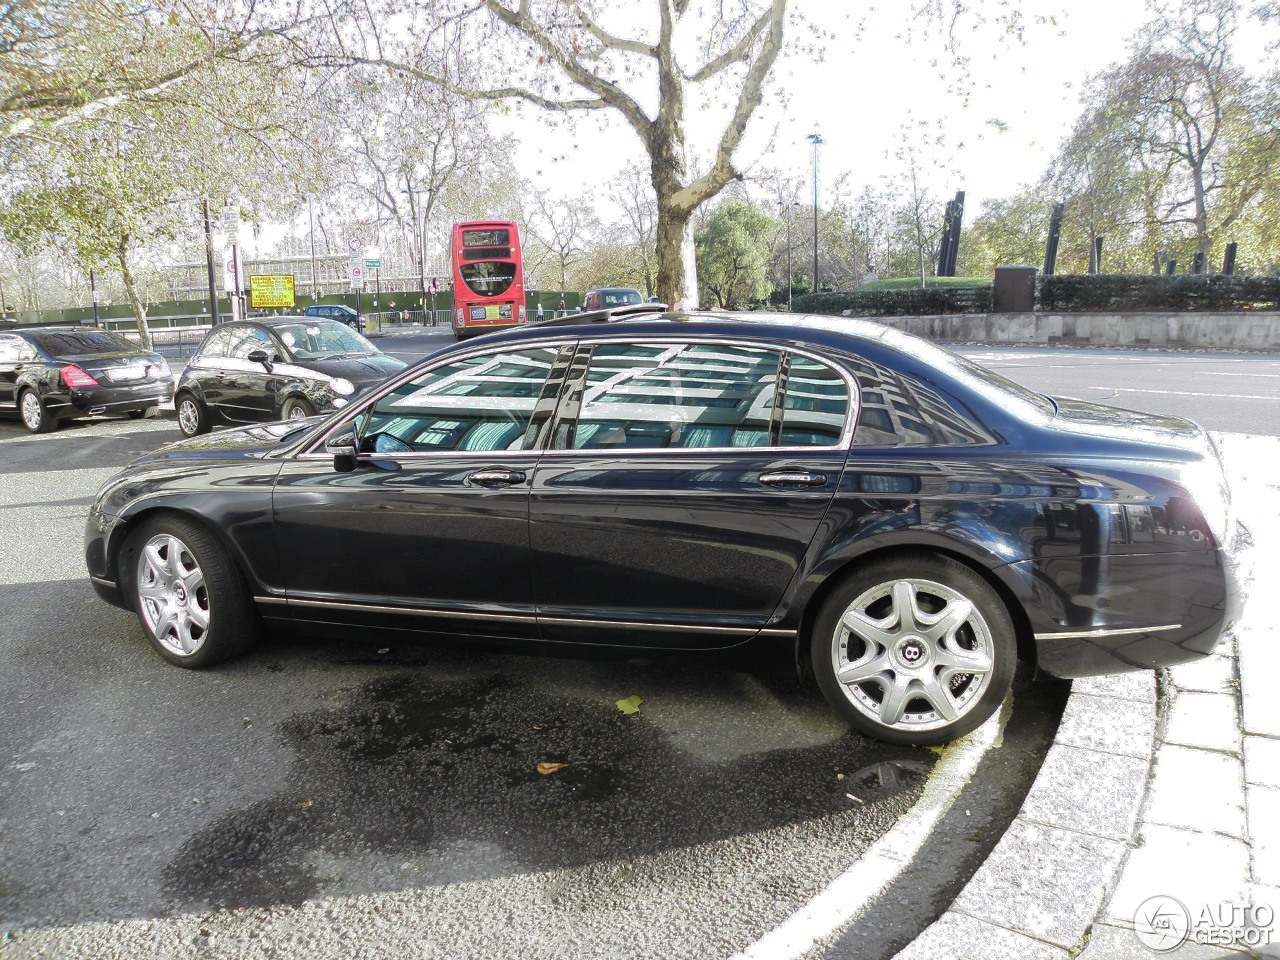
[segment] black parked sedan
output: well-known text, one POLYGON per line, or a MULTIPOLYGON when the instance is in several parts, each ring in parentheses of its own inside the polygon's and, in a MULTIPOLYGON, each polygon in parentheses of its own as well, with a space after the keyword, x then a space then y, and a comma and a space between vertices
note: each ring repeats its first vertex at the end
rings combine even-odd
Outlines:
POLYGON ((191 358, 178 383, 175 399, 180 430, 189 438, 209 431, 213 426, 305 418, 343 408, 360 392, 405 368, 405 364, 382 353, 355 330, 338 321, 311 317, 279 317, 269 319, 222 324, 210 331, 191 358))
POLYGON ((98 414, 125 414, 138 418, 173 398, 174 380, 166 359, 157 352, 142 349, 123 336, 105 331, 70 328, 29 328, 0 331, 0 415, 18 416, 30 432, 39 433, 55 430, 60 421, 98 414))
POLYGON ((1061 678, 1170 665, 1208 654, 1237 617, 1239 595, 1226 547, 1230 509, 1223 470, 1209 437, 1192 422, 1041 396, 925 341, 859 320, 663 314, 622 318, 588 314, 443 350, 322 422, 248 429, 174 445, 136 461, 102 489, 87 524, 87 564, 98 594, 136 612, 158 653, 180 666, 206 667, 250 646, 264 620, 359 632, 386 630, 642 647, 712 648, 760 640, 788 644, 836 710, 853 728, 895 742, 938 743, 976 728, 1006 696, 1018 656, 1061 678))

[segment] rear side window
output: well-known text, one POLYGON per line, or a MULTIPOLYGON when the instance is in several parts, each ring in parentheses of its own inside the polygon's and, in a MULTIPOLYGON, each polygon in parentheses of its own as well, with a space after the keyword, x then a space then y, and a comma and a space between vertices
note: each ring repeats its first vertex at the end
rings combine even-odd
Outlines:
POLYGON ((575 449, 768 447, 781 360, 780 351, 725 345, 674 343, 651 344, 602 344, 592 350, 576 423, 570 436, 557 437, 562 445, 575 449))
POLYGON ((0 363, 9 363, 29 361, 36 358, 36 352, 33 346, 21 337, 9 335, 0 337, 0 363))
POLYGON ((56 357, 92 355, 138 349, 137 345, 122 336, 104 331, 69 331, 65 333, 42 333, 35 338, 46 352, 56 357))
POLYGON ((854 437, 855 445, 876 446, 970 445, 992 443, 993 439, 981 425, 930 385, 912 377, 904 376, 879 365, 858 360, 854 365, 861 392, 861 409, 854 437))

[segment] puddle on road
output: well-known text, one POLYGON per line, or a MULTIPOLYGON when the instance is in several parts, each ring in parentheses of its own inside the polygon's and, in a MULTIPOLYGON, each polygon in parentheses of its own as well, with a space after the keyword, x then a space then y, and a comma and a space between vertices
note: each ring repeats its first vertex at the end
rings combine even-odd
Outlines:
MULTIPOLYGON (((912 793, 890 806, 899 811, 919 793, 936 757, 929 751, 881 744, 850 734, 816 745, 748 754, 713 763, 680 749, 643 713, 625 717, 610 704, 548 692, 546 685, 499 675, 458 679, 407 665, 364 682, 342 706, 294 716, 283 724, 280 733, 297 754, 284 791, 227 816, 191 838, 164 870, 170 908, 296 905, 309 898, 438 884, 618 861, 857 811, 848 829, 875 839, 894 819, 881 802, 912 793), (535 767, 541 762, 570 764, 556 773, 541 776, 535 767)), ((714 680, 708 679, 708 696, 717 696, 714 680)))

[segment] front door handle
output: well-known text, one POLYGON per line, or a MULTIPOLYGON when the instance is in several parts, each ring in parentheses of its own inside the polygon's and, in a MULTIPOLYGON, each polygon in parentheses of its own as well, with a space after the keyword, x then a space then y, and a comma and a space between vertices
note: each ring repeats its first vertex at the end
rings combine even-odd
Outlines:
POLYGON ((525 482, 526 476, 524 472, 499 468, 476 471, 467 477, 468 482, 482 485, 487 487, 508 486, 525 482))
POLYGON ((804 486, 816 487, 825 485, 827 481, 827 475, 821 473, 802 471, 778 471, 759 475, 760 483, 781 487, 804 486))

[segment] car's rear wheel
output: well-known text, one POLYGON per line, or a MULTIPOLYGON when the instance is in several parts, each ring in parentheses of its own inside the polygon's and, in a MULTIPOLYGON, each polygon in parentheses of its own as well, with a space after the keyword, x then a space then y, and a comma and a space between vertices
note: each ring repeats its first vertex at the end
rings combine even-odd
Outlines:
POLYGON ((996 591, 974 570, 954 559, 923 553, 867 564, 838 585, 826 599, 816 619, 811 640, 812 663, 818 683, 828 701, 852 728, 892 743, 944 744, 976 729, 995 712, 1009 690, 1016 665, 1016 635, 1010 613, 996 591))
POLYGON ((160 410, 158 406, 153 405, 144 408, 128 411, 129 418, 136 420, 144 419, 154 415, 160 410))
POLYGON ((32 433, 43 433, 55 430, 58 424, 57 418, 51 415, 46 406, 35 390, 28 388, 23 390, 19 399, 20 414, 25 427, 32 433))
POLYGON ((180 666, 193 669, 210 666, 247 650, 258 638, 260 623, 246 582, 232 559, 209 531, 186 517, 168 516, 147 521, 127 542, 121 558, 122 576, 129 576, 130 597, 150 642, 163 658, 180 666))
POLYGON ((175 402, 179 428, 185 437, 192 437, 206 433, 210 430, 211 425, 207 408, 194 395, 185 392, 178 394, 175 402))
POLYGON ((282 420, 300 420, 317 415, 316 411, 309 402, 302 398, 292 397, 287 400, 282 408, 282 420))

